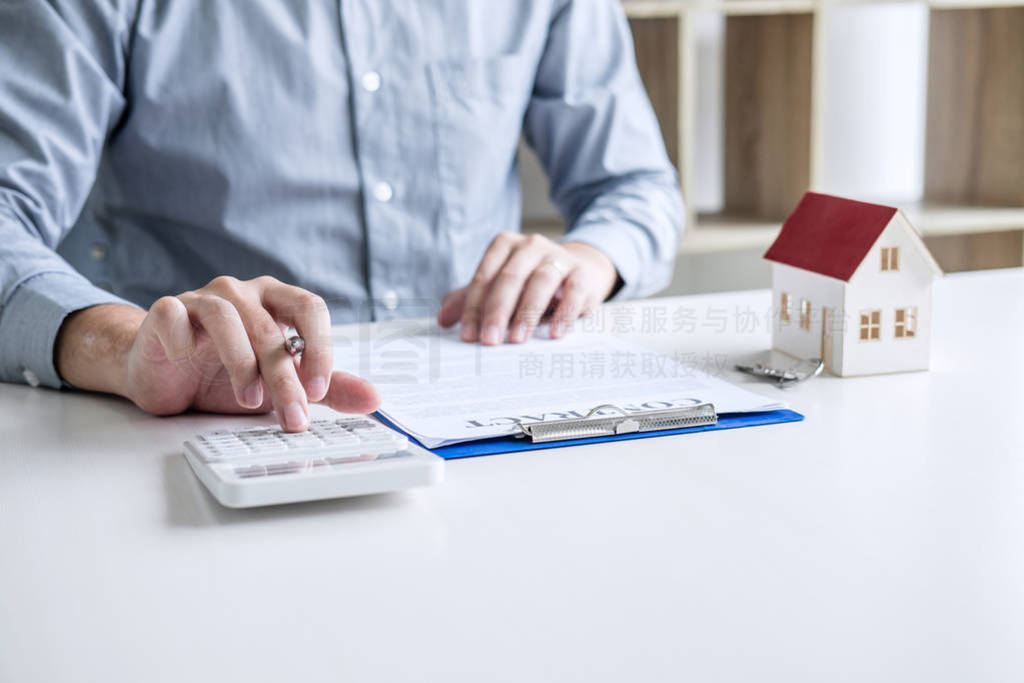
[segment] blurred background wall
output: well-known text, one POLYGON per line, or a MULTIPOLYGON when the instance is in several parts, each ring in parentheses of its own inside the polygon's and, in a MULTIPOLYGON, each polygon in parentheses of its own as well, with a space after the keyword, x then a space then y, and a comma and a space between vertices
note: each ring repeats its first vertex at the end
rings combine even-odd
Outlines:
MULTIPOLYGON (((946 271, 1022 265, 1024 245, 1024 8, 1005 2, 859 2, 848 0, 729 0, 712 4, 661 0, 623 0, 636 39, 638 63, 681 178, 690 214, 673 284, 667 294, 769 287, 769 269, 760 257, 800 195, 807 188, 898 206, 906 211, 946 271)), ((532 153, 521 150, 525 229, 560 234, 561 222, 547 198, 547 182, 532 153)))

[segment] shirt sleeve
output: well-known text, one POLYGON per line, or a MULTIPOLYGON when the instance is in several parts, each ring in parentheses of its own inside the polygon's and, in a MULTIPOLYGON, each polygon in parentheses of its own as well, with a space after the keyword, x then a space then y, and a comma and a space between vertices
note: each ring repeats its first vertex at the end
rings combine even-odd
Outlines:
POLYGON ((567 0, 555 13, 523 125, 526 141, 535 150, 551 181, 551 198, 569 226, 563 239, 587 243, 601 250, 612 260, 623 282, 615 298, 631 298, 650 295, 665 287, 670 281, 684 214, 678 179, 666 153, 658 124, 637 70, 631 32, 618 0, 567 0))
POLYGON ((61 381, 53 363, 53 346, 59 328, 68 313, 97 304, 127 302, 94 286, 54 251, 75 222, 92 187, 104 143, 125 107, 123 88, 131 9, 121 0, 35 0, 0 3, 0 64, 7 65, 0 69, 0 381, 61 386, 61 381))

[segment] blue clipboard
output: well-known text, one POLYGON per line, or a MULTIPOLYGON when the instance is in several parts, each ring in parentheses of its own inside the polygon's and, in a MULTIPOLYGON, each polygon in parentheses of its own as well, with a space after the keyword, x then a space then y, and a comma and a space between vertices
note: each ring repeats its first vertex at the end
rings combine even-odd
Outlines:
MULTIPOLYGON (((445 459, 454 459, 535 450, 613 441, 658 437, 689 433, 724 430, 803 421, 804 416, 792 410, 777 410, 768 412, 720 414, 716 424, 684 428, 557 441, 535 443, 527 439, 507 436, 451 445, 428 450, 445 459)), ((388 426, 403 434, 407 434, 379 413, 374 415, 388 426)), ((419 443, 413 437, 409 436, 412 441, 419 443)))

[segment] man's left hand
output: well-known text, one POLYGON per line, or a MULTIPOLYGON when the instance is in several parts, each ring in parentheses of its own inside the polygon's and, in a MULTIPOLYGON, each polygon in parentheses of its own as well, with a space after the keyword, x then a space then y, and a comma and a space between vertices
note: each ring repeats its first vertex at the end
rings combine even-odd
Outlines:
POLYGON ((557 243, 541 235, 504 232, 493 239, 468 286, 446 293, 438 315, 439 324, 447 328, 461 321, 460 335, 464 341, 495 345, 507 340, 517 344, 529 339, 542 319, 549 317, 551 338, 563 337, 578 317, 589 312, 609 296, 618 279, 615 267, 603 252, 587 244, 575 242, 557 243))

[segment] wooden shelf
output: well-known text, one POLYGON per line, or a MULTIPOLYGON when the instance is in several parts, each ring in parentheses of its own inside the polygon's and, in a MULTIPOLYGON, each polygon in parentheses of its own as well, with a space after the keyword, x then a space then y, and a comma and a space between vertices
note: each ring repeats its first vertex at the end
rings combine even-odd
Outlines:
MULTIPOLYGON (((760 250, 771 244, 783 220, 807 188, 822 188, 824 60, 823 15, 832 7, 887 4, 915 4, 930 8, 930 23, 926 117, 925 193, 922 202, 883 203, 900 206, 917 229, 938 249, 945 250, 944 262, 982 264, 1000 249, 1024 260, 1017 244, 1024 239, 1024 82, 1024 0, 622 0, 634 37, 638 65, 664 136, 670 159, 677 168, 690 212, 680 252, 693 255, 760 250), (696 13, 721 15, 724 22, 723 66, 723 212, 694 215, 695 118, 697 43, 694 24, 696 13), (958 243, 969 256, 965 261, 955 256, 958 243)), ((554 236, 562 234, 560 220, 545 218, 526 222, 525 228, 554 236)))
POLYGON ((1019 267, 1021 255, 1024 251, 1024 231, 1004 231, 967 234, 941 235, 925 236, 924 240, 932 254, 944 272, 948 273, 968 270, 1019 267))
MULTIPOLYGON (((912 203, 896 203, 904 212, 914 227, 925 237, 941 237, 953 235, 977 235, 1002 232, 1024 231, 1024 208, 959 206, 922 202, 912 203)), ((761 219, 748 215, 720 213, 698 215, 695 223, 686 228, 679 252, 692 254, 759 249, 767 249, 778 233, 782 222, 761 219)), ((539 220, 524 222, 524 231, 538 232, 552 238, 563 235, 563 224, 557 220, 539 220)))
POLYGON ((682 176, 685 163, 685 153, 684 140, 689 136, 685 126, 688 119, 685 108, 690 100, 684 93, 688 78, 687 70, 691 61, 686 53, 686 33, 687 27, 685 17, 676 6, 671 14, 630 13, 629 21, 634 40, 637 65, 659 124, 670 160, 682 176))
POLYGON ((791 212, 807 188, 814 185, 811 179, 813 38, 815 17, 811 13, 762 15, 748 14, 726 16, 725 47, 724 203, 726 214, 749 215, 766 220, 781 220, 791 212))
POLYGON ((1024 54, 1024 7, 1001 7, 997 8, 943 9, 931 11, 927 111, 925 177, 925 200, 961 204, 1024 206, 1024 54))
MULTIPOLYGON (((901 208, 912 224, 924 237, 983 234, 1024 230, 1024 207, 1004 207, 949 205, 927 202, 899 203, 881 202, 901 208)), ((684 239, 683 252, 708 252, 735 249, 749 249, 766 247, 773 241, 781 226, 780 221, 765 221, 755 217, 733 214, 722 213, 718 214, 699 214, 695 225, 688 229, 684 239)))

